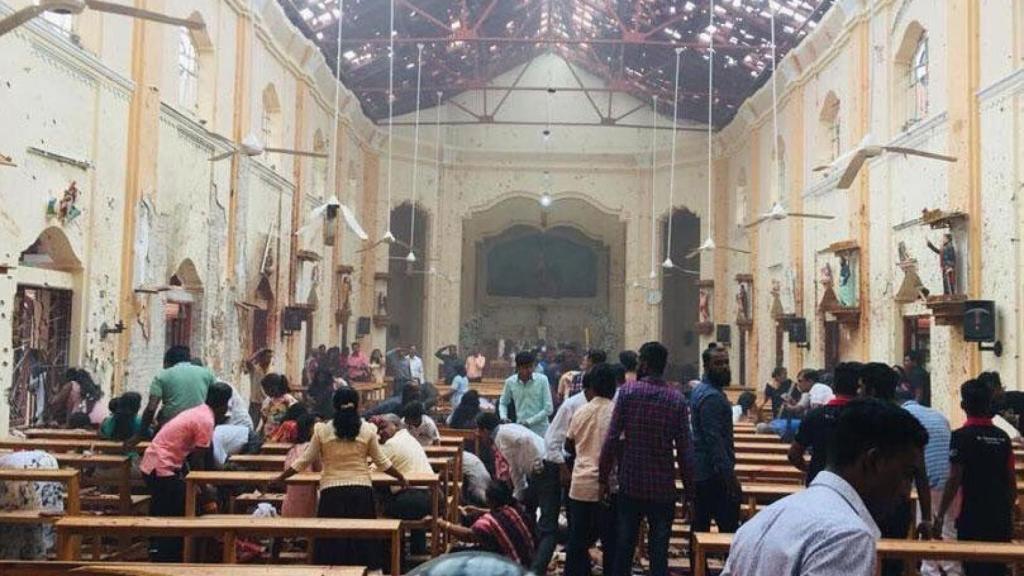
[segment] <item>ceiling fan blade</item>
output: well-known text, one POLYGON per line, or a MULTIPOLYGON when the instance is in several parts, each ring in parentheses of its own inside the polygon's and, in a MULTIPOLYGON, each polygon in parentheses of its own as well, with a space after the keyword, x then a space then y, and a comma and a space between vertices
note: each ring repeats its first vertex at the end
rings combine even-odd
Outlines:
POLYGON ((747 250, 728 246, 722 246, 718 247, 729 251, 730 251, 743 254, 751 254, 751 252, 747 250))
POLYGON ((265 148, 264 153, 276 153, 297 156, 320 158, 328 158, 328 154, 324 153, 277 148, 265 148))
POLYGON ((386 241, 383 238, 374 242, 368 246, 364 248, 360 249, 355 252, 362 253, 374 250, 375 249, 386 241))
POLYGON ((41 14, 46 10, 42 7, 37 5, 33 5, 17 11, 0 21, 0 36, 18 27, 41 14))
POLYGON ((949 162, 957 162, 957 157, 909 148, 885 146, 884 150, 891 152, 922 157, 949 162))
POLYGON ((743 226, 748 229, 755 227, 766 221, 770 219, 770 215, 763 215, 754 221, 743 226))
POLYGON ((825 220, 831 220, 835 219, 835 216, 820 214, 793 213, 792 213, 788 216, 796 218, 818 219, 825 220))
POLYGON ((232 150, 232 151, 222 153, 214 156, 209 159, 210 162, 217 162, 231 157, 235 155, 236 151, 232 150))
POLYGON ((16 167, 17 165, 10 156, 6 156, 0 153, 0 166, 16 167))
POLYGON ((362 241, 367 241, 369 237, 362 227, 353 211, 346 204, 339 204, 339 206, 346 223, 351 231, 362 241))
POLYGON ((130 17, 148 20, 170 25, 183 27, 194 30, 204 29, 205 25, 200 20, 177 18, 161 13, 119 4, 97 0, 85 0, 86 6, 91 9, 97 11, 122 15, 130 17))
POLYGON ((863 149, 857 151, 853 156, 843 173, 837 185, 837 189, 849 189, 867 158, 867 154, 863 149))

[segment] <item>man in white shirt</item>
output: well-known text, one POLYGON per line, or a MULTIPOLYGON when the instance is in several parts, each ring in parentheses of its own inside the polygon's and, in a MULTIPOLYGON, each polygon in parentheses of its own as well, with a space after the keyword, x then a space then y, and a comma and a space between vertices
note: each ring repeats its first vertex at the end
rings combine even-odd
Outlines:
POLYGON ((836 450, 830 452, 828 467, 818 475, 807 489, 782 499, 757 514, 736 532, 723 576, 760 574, 870 576, 876 571, 876 540, 881 536, 877 521, 885 518, 908 497, 927 438, 927 432, 912 415, 891 403, 869 399, 850 402, 840 416, 835 433, 836 450))
POLYGON ((546 449, 544 440, 530 429, 520 424, 499 424, 499 417, 492 413, 481 413, 477 420, 478 437, 483 445, 492 445, 508 463, 515 498, 524 505, 529 516, 535 518, 538 507, 542 513, 537 525, 539 542, 530 570, 537 574, 545 574, 557 542, 558 514, 561 503, 561 490, 558 465, 544 461, 546 449))
POLYGON ((482 507, 487 506, 486 492, 487 486, 491 481, 491 476, 482 460, 471 452, 463 451, 462 466, 464 497, 466 503, 482 507))
POLYGON ((421 383, 425 382, 425 377, 423 360, 419 355, 415 346, 410 346, 409 351, 408 360, 411 378, 421 383))
POLYGON ((424 407, 421 402, 415 401, 409 403, 402 408, 403 421, 410 435, 418 441, 421 446, 428 446, 440 444, 440 437, 438 429, 432 418, 424 414, 424 407))
MULTIPOLYGON (((381 451, 404 476, 419 473, 433 473, 432 468, 421 444, 403 426, 402 420, 392 414, 374 417, 373 423, 378 426, 379 434, 382 440, 381 451)), ((419 520, 431 513, 430 492, 422 488, 412 487, 404 489, 393 487, 390 494, 386 493, 382 494, 382 512, 385 517, 403 520, 419 520)), ((426 536, 423 530, 414 530, 410 540, 410 550, 412 554, 422 554, 426 552, 426 536)))
POLYGON ((229 402, 228 407, 227 424, 234 426, 244 426, 250 430, 254 430, 253 422, 249 412, 249 403, 247 399, 242 396, 234 386, 221 380, 217 380, 231 388, 232 396, 229 402))

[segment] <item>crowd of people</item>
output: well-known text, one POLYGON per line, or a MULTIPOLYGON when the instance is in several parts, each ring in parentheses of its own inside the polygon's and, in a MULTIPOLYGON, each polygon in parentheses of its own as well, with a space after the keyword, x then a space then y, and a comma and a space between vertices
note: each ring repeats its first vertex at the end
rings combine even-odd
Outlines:
MULTIPOLYGON (((475 431, 479 448, 463 452, 463 503, 458 522, 439 521, 460 549, 495 552, 539 574, 548 573, 559 544, 563 547, 566 576, 591 574, 598 564, 603 575, 631 575, 638 541, 645 532, 650 575, 668 575, 669 543, 678 503, 693 532, 736 532, 725 574, 838 572, 875 573, 875 542, 879 536, 904 538, 912 525, 920 538, 1010 541, 1016 492, 1013 446, 1018 445, 1024 394, 1004 391, 997 373, 986 372, 964 383, 960 391, 967 422, 957 431, 931 404, 930 378, 918 353, 909 354, 903 365, 845 362, 827 372, 803 368, 792 383, 785 368, 775 369, 760 396, 745 390, 733 404, 725 393, 732 380, 728 349, 712 344, 703 352, 700 378, 673 382, 668 376, 669 350, 653 341, 634 351, 622 351, 614 364, 601 349, 577 354, 519 351, 495 405, 470 386, 487 363, 479 353, 461 357, 453 345, 437 350, 442 380, 429 383, 414 346, 364 356, 359 347, 313 350, 303 372, 304 393, 299 395, 274 367, 272 353, 258 351, 245 364, 257 383, 249 400, 178 346, 170 348, 144 402, 140 393, 128 392, 98 407, 103 394, 84 371, 75 370, 45 409, 47 421, 71 427, 95 427, 101 436, 123 442, 149 492, 151 516, 181 516, 185 505, 184 477, 188 471, 231 467, 230 455, 258 453, 263 442, 291 443, 279 481, 309 469, 321 473, 319 488, 288 485, 280 514, 297 517, 422 519, 430 514, 429 492, 409 485, 406 476, 432 472, 425 448, 439 443, 442 427, 475 431), (788 460, 805 474, 807 489, 774 503, 741 524, 742 486, 737 476, 733 426, 741 421, 790 442, 788 460), (383 380, 386 372, 392 385, 387 398, 366 410, 349 382, 383 380), (395 478, 393 489, 374 489, 370 475, 374 468, 395 478), (135 445, 144 438, 152 441, 140 455, 135 445)), ((312 552, 316 563, 383 566, 387 551, 364 543, 318 540, 312 552)), ((1004 575, 1002 564, 923 562, 921 574, 1004 575)), ((150 556, 155 561, 181 560, 181 539, 160 538, 151 541, 150 556)), ((200 502, 205 513, 225 504, 224 494, 204 488, 200 502)), ((426 553, 425 533, 414 530, 408 556, 426 553)), ((883 574, 900 574, 901 563, 884 564, 883 574)))

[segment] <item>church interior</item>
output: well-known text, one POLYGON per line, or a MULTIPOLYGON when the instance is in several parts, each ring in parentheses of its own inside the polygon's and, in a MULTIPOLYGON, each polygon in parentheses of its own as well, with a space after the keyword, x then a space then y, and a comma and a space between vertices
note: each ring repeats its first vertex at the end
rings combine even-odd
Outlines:
POLYGON ((213 568, 254 575, 471 574, 819 574, 780 547, 751 560, 748 539, 771 514, 799 514, 792 504, 832 478, 854 493, 869 537, 858 566, 828 559, 825 568, 867 574, 1012 574, 1024 567, 1024 452, 1024 281, 1024 203, 1024 0, 0 0, 0 394, 0 575, 112 574, 198 576, 213 568), (889 443, 911 426, 883 409, 901 403, 927 433, 903 522, 892 537, 874 503, 889 443), (1011 523, 1000 535, 964 529, 978 491, 1013 493, 988 512, 1011 523), (640 496, 634 474, 657 461, 673 485, 640 496), (858 410, 888 417, 875 431, 846 431, 858 410), (1010 474, 979 472, 999 449, 1008 453, 1010 474), (735 415, 720 435, 710 406, 720 399, 735 415), (599 389, 610 373, 624 374, 606 410, 599 389), (837 455, 871 445, 850 458, 876 472, 850 472, 837 455), (360 446, 357 471, 331 460, 360 446), (722 517, 708 499, 737 506, 737 522, 722 517), (667 524, 642 505, 670 502, 667 524), (406 449, 431 466, 413 472, 406 449), (959 495, 947 522, 945 490, 959 495), (891 378, 896 392, 871 393, 891 378))

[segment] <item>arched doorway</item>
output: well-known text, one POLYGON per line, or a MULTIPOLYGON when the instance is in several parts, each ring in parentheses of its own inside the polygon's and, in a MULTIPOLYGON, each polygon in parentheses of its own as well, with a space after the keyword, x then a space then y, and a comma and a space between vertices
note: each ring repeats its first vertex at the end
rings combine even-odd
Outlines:
POLYGON ((190 259, 184 259, 169 280, 170 289, 166 293, 164 310, 165 330, 165 349, 177 345, 190 347, 194 355, 199 356, 199 338, 201 334, 200 308, 202 292, 202 284, 194 264, 190 259))
POLYGON ((65 371, 73 364, 72 357, 75 316, 79 312, 75 303, 81 263, 64 232, 59 227, 51 227, 44 230, 31 245, 21 253, 16 273, 17 285, 14 297, 13 320, 13 384, 8 394, 10 427, 33 425, 40 421, 48 398, 56 393, 63 381, 65 371))
POLYGON ((407 202, 391 210, 390 227, 397 241, 389 246, 388 314, 391 320, 387 330, 387 348, 391 349, 399 345, 412 345, 418 348, 421 356, 433 352, 423 350, 425 330, 426 278, 432 264, 432 256, 429 251, 430 215, 421 207, 407 202), (415 256, 415 262, 408 261, 410 250, 415 256))
MULTIPOLYGON (((661 260, 665 261, 665 248, 678 269, 672 270, 663 269, 662 296, 661 341, 669 350, 669 380, 696 378, 699 373, 699 338, 696 328, 698 309, 698 297, 697 276, 681 272, 678 268, 693 269, 700 267, 697 259, 687 260, 686 256, 700 245, 700 218, 687 209, 677 209, 672 212, 671 223, 671 246, 663 239, 661 250, 661 260)), ((662 219, 662 238, 668 240, 669 219, 662 219)))

